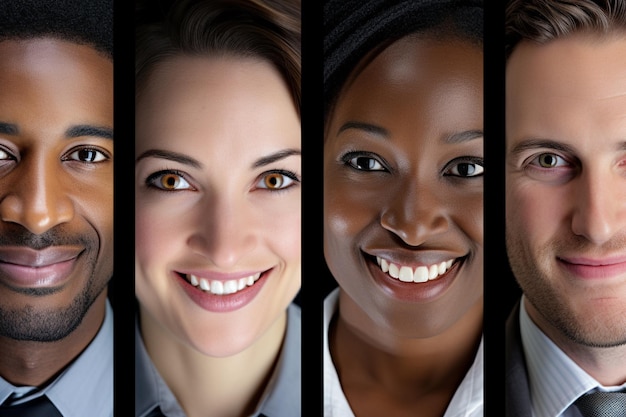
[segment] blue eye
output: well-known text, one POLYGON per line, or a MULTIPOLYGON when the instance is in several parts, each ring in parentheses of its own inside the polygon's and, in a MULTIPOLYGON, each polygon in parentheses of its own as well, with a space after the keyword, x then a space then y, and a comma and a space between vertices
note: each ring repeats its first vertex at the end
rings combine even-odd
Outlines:
POLYGON ((160 171, 149 176, 146 180, 146 184, 151 187, 166 191, 172 191, 189 190, 193 188, 185 179, 181 174, 175 171, 160 171))

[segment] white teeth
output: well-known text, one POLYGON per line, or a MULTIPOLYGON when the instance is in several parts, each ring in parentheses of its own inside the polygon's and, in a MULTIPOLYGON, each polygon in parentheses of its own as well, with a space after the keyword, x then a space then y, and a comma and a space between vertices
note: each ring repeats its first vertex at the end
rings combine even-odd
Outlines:
POLYGON ((380 262, 380 266, 382 271, 386 273, 389 271, 389 263, 385 260, 378 257, 377 258, 377 259, 381 259, 380 262))
POLYGON ((377 256, 376 259, 377 263, 383 272, 403 282, 414 282, 418 283, 425 282, 436 279, 448 271, 454 263, 454 259, 453 259, 428 266, 419 266, 414 270, 408 266, 397 265, 382 258, 377 256))
POLYGON ((260 272, 253 275, 243 278, 225 281, 213 280, 213 281, 203 278, 199 278, 191 274, 187 275, 188 280, 193 286, 198 287, 202 290, 217 295, 224 295, 233 294, 249 286, 251 286, 260 278, 261 274, 260 272))

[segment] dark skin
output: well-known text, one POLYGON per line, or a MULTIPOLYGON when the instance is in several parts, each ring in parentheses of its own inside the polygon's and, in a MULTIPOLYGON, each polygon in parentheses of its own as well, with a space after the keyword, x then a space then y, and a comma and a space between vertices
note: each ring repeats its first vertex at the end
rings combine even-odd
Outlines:
POLYGON ((455 392, 474 360, 482 335, 483 303, 482 219, 483 207, 482 162, 483 149, 482 128, 482 52, 480 48, 456 39, 435 39, 411 35, 396 42, 358 66, 344 86, 328 121, 325 140, 325 254, 328 265, 340 287, 338 313, 331 324, 329 335, 330 351, 345 395, 356 416, 442 416, 455 392), (377 258, 414 270, 451 261, 448 269, 429 282, 402 282, 377 266, 377 258))
POLYGON ((86 348, 96 335, 104 319, 108 283, 113 270, 113 65, 111 60, 90 47, 59 40, 39 38, 24 41, 10 40, 0 42, 0 84, 4 85, 0 99, 0 352, 0 376, 16 386, 43 386, 54 378, 86 348))

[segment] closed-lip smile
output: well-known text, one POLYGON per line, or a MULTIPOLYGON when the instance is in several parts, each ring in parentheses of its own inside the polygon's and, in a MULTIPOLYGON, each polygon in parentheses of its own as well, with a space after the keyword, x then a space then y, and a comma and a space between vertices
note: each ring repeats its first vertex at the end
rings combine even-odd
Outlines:
POLYGON ((78 246, 53 246, 38 250, 27 247, 13 246, 0 247, 0 280, 12 286, 23 287, 43 287, 59 285, 68 277, 72 270, 76 260, 85 249, 78 246))

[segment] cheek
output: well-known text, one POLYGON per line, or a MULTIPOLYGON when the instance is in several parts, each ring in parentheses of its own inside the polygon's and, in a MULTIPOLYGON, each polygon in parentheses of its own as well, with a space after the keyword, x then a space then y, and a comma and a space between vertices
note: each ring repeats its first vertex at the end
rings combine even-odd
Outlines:
POLYGON ((269 222, 265 232, 268 240, 276 253, 283 259, 289 263, 297 264, 299 265, 301 257, 301 223, 300 206, 291 210, 286 211, 281 215, 274 216, 275 221, 269 222))
POLYGON ((463 232, 470 240, 472 242, 481 247, 482 247, 484 238, 484 203, 483 194, 481 193, 466 197, 454 203, 455 223, 457 223, 463 232))
POLYGON ((563 216, 563 201, 558 191, 553 187, 546 187, 535 183, 518 185, 514 184, 507 185, 506 215, 506 223, 509 230, 519 236, 525 236, 525 240, 534 242, 533 246, 544 242, 555 234, 563 216))
POLYGON ((172 254, 176 253, 173 249, 182 235, 182 228, 175 216, 167 216, 167 209, 155 204, 149 206, 137 207, 135 219, 135 250, 137 262, 145 268, 155 263, 160 264, 165 263, 172 254))

